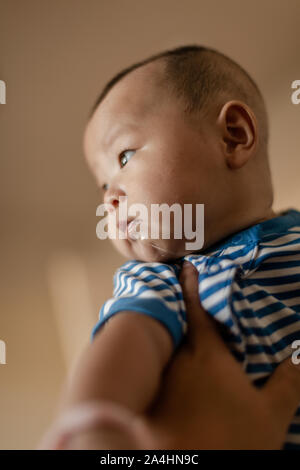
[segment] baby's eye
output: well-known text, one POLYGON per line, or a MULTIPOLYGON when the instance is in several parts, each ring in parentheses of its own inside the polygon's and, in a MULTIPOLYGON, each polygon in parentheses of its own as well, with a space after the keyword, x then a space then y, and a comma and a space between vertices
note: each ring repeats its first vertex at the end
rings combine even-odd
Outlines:
POLYGON ((124 155, 128 152, 136 152, 133 150, 129 150, 129 149, 127 150, 123 150, 125 151, 121 152, 119 156, 120 160, 121 167, 125 166, 128 161, 130 158, 129 156, 129 158, 124 155))

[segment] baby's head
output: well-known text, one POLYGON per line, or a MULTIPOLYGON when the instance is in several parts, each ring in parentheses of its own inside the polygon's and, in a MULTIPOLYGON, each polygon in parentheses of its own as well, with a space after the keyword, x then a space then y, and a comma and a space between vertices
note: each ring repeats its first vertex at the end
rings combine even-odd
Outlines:
POLYGON ((111 240, 119 252, 127 258, 145 261, 170 261, 190 253, 186 248, 186 242, 192 241, 184 237, 176 240, 172 222, 169 239, 162 238, 161 226, 159 232, 159 238, 151 238, 151 204, 180 204, 184 215, 184 204, 192 204, 193 224, 195 230, 196 204, 204 204, 204 243, 200 253, 229 235, 274 216, 272 209, 273 194, 268 157, 268 121, 263 98, 255 83, 241 67, 229 58, 214 50, 193 45, 178 48, 155 55, 122 71, 107 84, 94 106, 85 131, 84 140, 84 151, 88 164, 104 194, 104 200, 117 215, 120 207, 120 196, 126 196, 128 210, 134 203, 143 204, 148 211, 149 218, 145 222, 148 227, 148 236, 143 239, 119 238, 111 240))

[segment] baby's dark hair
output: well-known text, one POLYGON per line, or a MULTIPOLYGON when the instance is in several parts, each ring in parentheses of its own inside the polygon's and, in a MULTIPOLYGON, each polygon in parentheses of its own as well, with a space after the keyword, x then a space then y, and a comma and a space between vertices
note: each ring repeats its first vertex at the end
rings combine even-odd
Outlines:
POLYGON ((164 73, 163 84, 172 95, 183 103, 185 116, 189 119, 193 119, 206 113, 210 108, 212 104, 217 105, 221 108, 226 101, 236 99, 245 102, 254 112, 258 121, 262 147, 266 152, 268 141, 268 118, 264 99, 257 85, 247 72, 238 64, 230 58, 214 49, 194 44, 174 48, 153 55, 122 70, 111 79, 104 87, 91 110, 90 118, 99 105, 116 83, 132 71, 153 61, 161 61, 164 65, 164 73))

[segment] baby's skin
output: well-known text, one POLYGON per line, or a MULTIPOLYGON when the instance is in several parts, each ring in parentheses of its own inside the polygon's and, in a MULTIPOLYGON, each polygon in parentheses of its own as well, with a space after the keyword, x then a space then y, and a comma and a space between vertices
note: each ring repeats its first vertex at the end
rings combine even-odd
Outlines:
MULTIPOLYGON (((246 103, 233 99, 224 99, 211 106, 203 118, 192 120, 185 117, 181 104, 170 95, 161 84, 162 64, 155 62, 143 66, 130 73, 113 87, 93 114, 87 125, 84 136, 84 155, 99 187, 103 190, 104 202, 109 205, 111 212, 118 214, 121 195, 127 197, 128 207, 136 203, 143 204, 151 214, 151 204, 192 204, 193 209, 198 204, 204 204, 204 243, 199 253, 231 234, 276 216, 272 209, 273 195, 268 159, 254 112, 246 103)), ((172 342, 169 332, 152 318, 132 312, 124 312, 114 317, 96 336, 92 344, 85 352, 65 391, 63 407, 67 408, 88 400, 111 400, 136 413, 143 413, 158 393, 163 371, 172 357, 172 342)), ((117 251, 127 258, 150 262, 169 262, 190 253, 186 248, 186 238, 176 239, 171 235, 169 239, 131 238, 125 226, 124 232, 127 236, 123 239, 116 238, 111 240, 117 251)), ((101 449, 121 448, 120 444, 133 448, 137 444, 119 430, 101 429, 94 433, 75 437, 69 448, 86 448, 91 445, 101 449)))
MULTIPOLYGON (((184 209, 184 204, 191 204, 195 210, 197 204, 204 204, 204 241, 203 250, 229 235, 275 216, 272 209, 273 195, 267 155, 261 139, 255 114, 244 102, 233 100, 223 101, 210 108, 203 118, 192 120, 185 116, 181 104, 167 93, 160 83, 161 64, 154 62, 134 70, 112 88, 89 120, 84 136, 84 153, 88 164, 104 196, 104 201, 118 214, 120 197, 126 197, 128 208, 136 203, 145 205, 149 215, 153 204, 180 204, 184 209)), ((165 262, 192 253, 186 249, 186 238, 174 239, 172 226, 170 239, 150 239, 151 224, 146 220, 149 238, 136 240, 129 238, 111 240, 117 250, 128 259, 165 262)), ((196 217, 193 210, 193 222, 196 217)))

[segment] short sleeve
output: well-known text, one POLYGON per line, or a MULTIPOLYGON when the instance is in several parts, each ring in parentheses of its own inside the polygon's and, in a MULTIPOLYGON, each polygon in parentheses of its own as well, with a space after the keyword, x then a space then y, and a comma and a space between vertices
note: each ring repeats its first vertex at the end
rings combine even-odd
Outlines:
POLYGON ((142 314, 151 316, 160 322, 167 328, 171 335, 175 349, 179 345, 186 331, 187 325, 182 293, 176 274, 174 267, 171 265, 155 262, 143 262, 134 260, 125 263, 115 272, 113 282, 114 286, 113 293, 113 297, 104 303, 99 313, 99 320, 92 330, 91 341, 93 341, 95 335, 103 325, 111 317, 119 312, 125 311, 132 311, 142 314))

